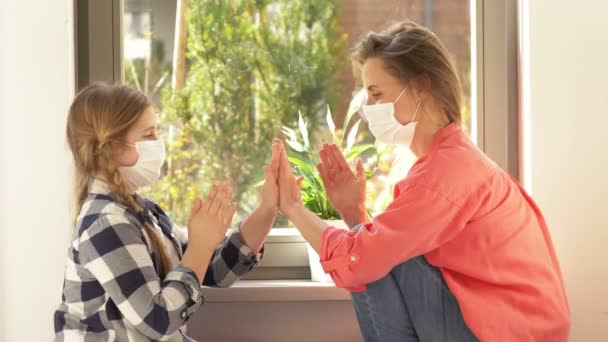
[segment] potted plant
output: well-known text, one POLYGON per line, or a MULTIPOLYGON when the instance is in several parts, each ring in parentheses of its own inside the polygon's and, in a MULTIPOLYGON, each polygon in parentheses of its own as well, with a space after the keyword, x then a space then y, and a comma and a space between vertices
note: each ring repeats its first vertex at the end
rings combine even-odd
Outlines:
MULTIPOLYGON (((310 140, 307 124, 300 114, 298 122, 298 128, 294 129, 284 126, 282 130, 286 137, 286 141, 289 147, 288 152, 289 160, 294 167, 294 175, 304 177, 302 184, 302 199, 304 206, 313 212, 330 225, 339 228, 348 229, 338 213, 329 200, 326 193, 320 176, 316 167, 320 160, 317 149, 313 148, 310 140)), ((342 129, 336 130, 330 109, 327 109, 326 120, 331 136, 331 142, 337 144, 343 152, 348 162, 351 163, 363 153, 370 150, 377 150, 375 144, 367 144, 355 145, 361 119, 357 120, 353 125, 349 127, 350 121, 363 103, 365 94, 362 90, 351 101, 342 129)), ((308 250, 311 272, 311 280, 316 281, 332 282, 331 277, 323 272, 318 255, 308 244, 308 250)), ((372 172, 367 171, 365 176, 370 177, 372 172)), ((378 152, 375 158, 379 158, 378 152)))

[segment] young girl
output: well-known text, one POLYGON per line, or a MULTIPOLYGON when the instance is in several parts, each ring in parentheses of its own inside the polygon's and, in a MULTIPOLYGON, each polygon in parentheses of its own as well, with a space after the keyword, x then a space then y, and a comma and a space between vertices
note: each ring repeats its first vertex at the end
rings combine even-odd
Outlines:
POLYGON ((204 302, 200 289, 201 284, 207 286, 228 287, 254 267, 263 255, 263 244, 276 216, 278 196, 277 180, 280 145, 274 142, 272 164, 265 168, 265 181, 261 203, 256 210, 240 224, 239 229, 226 237, 227 228, 233 217, 236 206, 232 201, 232 191, 226 183, 214 184, 204 200, 197 198, 194 203, 186 232, 176 226, 157 204, 138 195, 137 190, 158 180, 164 157, 164 144, 156 136, 156 115, 147 98, 140 92, 127 87, 95 84, 81 91, 72 104, 68 114, 67 137, 76 167, 77 201, 78 215, 66 267, 62 301, 54 316, 56 341, 146 341, 150 340, 191 341, 185 334, 185 325, 188 319, 204 302))

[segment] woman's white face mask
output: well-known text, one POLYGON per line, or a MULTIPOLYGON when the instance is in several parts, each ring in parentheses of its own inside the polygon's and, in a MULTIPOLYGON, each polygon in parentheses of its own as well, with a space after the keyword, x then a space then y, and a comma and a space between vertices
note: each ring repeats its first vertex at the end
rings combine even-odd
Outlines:
POLYGON ((363 116, 368 122, 372 134, 376 137, 377 141, 388 144, 396 144, 410 146, 414 136, 416 125, 415 119, 421 104, 420 99, 410 122, 404 125, 397 121, 395 114, 395 105, 410 85, 408 84, 394 101, 385 103, 363 106, 363 116))
POLYGON ((165 157, 165 146, 163 140, 147 140, 135 142, 135 145, 127 144, 137 149, 138 154, 138 158, 135 164, 131 166, 124 166, 119 168, 119 171, 127 184, 133 192, 135 192, 142 188, 151 184, 158 180, 161 174, 161 170, 165 157))

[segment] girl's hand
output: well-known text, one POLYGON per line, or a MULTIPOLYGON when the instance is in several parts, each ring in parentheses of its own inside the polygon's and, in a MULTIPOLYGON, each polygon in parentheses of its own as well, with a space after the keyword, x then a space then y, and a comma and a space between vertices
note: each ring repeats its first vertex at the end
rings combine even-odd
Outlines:
POLYGON ((237 204, 232 202, 233 190, 227 183, 219 184, 215 182, 204 200, 197 198, 194 203, 188 224, 189 242, 189 247, 201 248, 213 250, 217 247, 224 238, 236 210, 237 204))
POLYGON ((278 139, 274 139, 272 145, 272 156, 270 164, 264 167, 265 178, 265 182, 262 189, 262 197, 260 205, 261 209, 274 213, 278 212, 279 200, 279 186, 278 182, 279 176, 279 169, 282 150, 282 145, 278 139))

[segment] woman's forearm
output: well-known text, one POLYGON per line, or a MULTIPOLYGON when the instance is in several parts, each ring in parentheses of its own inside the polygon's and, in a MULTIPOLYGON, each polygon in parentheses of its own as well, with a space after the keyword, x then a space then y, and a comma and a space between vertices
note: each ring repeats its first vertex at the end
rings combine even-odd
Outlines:
POLYGON ((245 218, 240 227, 240 231, 246 245, 253 250, 257 252, 262 248, 270 231, 271 230, 277 215, 277 209, 265 208, 259 205, 251 214, 245 218))
POLYGON ((340 211, 340 215, 349 228, 352 228, 357 225, 362 223, 371 222, 372 220, 363 204, 362 206, 350 208, 345 210, 340 211))
POLYGON ((312 212, 303 206, 296 206, 285 213, 290 221, 294 224, 304 238, 318 254, 320 252, 321 242, 321 236, 324 230, 328 228, 329 226, 312 212))

